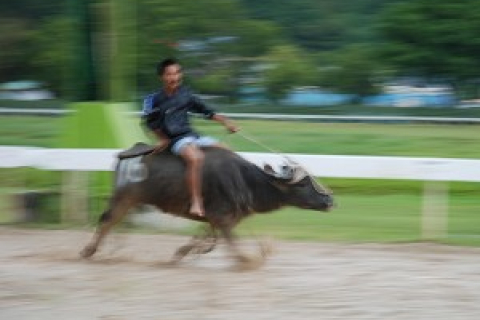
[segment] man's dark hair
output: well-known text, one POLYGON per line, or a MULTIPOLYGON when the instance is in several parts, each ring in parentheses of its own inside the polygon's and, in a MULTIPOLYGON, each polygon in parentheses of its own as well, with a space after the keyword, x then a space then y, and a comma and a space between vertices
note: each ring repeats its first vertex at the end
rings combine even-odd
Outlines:
POLYGON ((166 58, 158 63, 157 66, 157 75, 163 75, 164 72, 166 68, 172 65, 179 64, 179 62, 177 59, 173 58, 166 58))

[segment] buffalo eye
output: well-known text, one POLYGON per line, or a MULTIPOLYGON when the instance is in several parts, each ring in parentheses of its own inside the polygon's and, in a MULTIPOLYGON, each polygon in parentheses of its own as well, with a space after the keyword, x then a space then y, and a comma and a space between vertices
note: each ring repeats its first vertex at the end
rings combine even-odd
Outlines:
POLYGON ((309 182, 307 178, 305 178, 296 183, 296 186, 299 187, 304 187, 308 186, 309 182))

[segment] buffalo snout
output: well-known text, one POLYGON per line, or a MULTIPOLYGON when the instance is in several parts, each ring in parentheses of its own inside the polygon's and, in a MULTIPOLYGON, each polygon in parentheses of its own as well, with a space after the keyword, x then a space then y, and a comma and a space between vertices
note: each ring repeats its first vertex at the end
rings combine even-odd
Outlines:
POLYGON ((324 211, 329 211, 335 207, 335 203, 334 198, 332 195, 325 195, 324 198, 325 207, 324 211))

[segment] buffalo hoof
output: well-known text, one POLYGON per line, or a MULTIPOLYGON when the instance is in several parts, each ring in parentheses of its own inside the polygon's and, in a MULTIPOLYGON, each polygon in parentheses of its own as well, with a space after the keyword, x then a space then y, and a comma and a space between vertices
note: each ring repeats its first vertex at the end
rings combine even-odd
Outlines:
POLYGON ((153 265, 156 267, 167 268, 175 268, 179 266, 180 264, 180 260, 176 259, 172 259, 168 261, 165 261, 157 262, 153 265))
POLYGON ((260 254, 263 259, 267 259, 273 252, 273 247, 270 240, 263 240, 259 243, 260 249, 260 254))
POLYGON ((243 256, 244 255, 237 257, 237 261, 236 265, 232 268, 233 271, 238 272, 244 272, 257 270, 265 264, 265 259, 261 258, 258 258, 243 256))
POLYGON ((203 241, 205 242, 201 243, 193 248, 192 249, 191 253, 194 254, 205 254, 209 253, 214 250, 214 249, 216 246, 216 241, 211 242, 213 241, 207 242, 209 241, 203 241))
POLYGON ((89 258, 97 251, 97 247, 91 245, 87 245, 80 253, 80 256, 83 258, 89 258))

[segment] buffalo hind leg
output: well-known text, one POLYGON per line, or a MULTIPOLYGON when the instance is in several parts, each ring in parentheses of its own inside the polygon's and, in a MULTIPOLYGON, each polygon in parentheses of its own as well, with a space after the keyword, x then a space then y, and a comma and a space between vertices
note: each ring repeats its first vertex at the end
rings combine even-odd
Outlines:
POLYGON ((204 232, 202 235, 195 237, 198 239, 197 244, 193 249, 191 253, 196 254, 206 254, 212 251, 216 246, 218 238, 217 232, 215 228, 214 229, 212 225, 209 225, 205 227, 204 232))
POLYGON ((88 258, 92 256, 97 250, 102 241, 114 225, 121 221, 122 219, 135 204, 134 200, 128 197, 118 200, 113 202, 109 209, 104 212, 100 218, 99 224, 92 240, 81 252, 80 255, 84 258, 88 258))
POLYGON ((179 248, 175 253, 169 264, 174 265, 178 263, 187 255, 191 253, 196 254, 205 254, 211 252, 215 247, 217 243, 218 236, 216 231, 213 227, 209 225, 205 229, 203 234, 192 237, 190 241, 185 245, 179 248))

